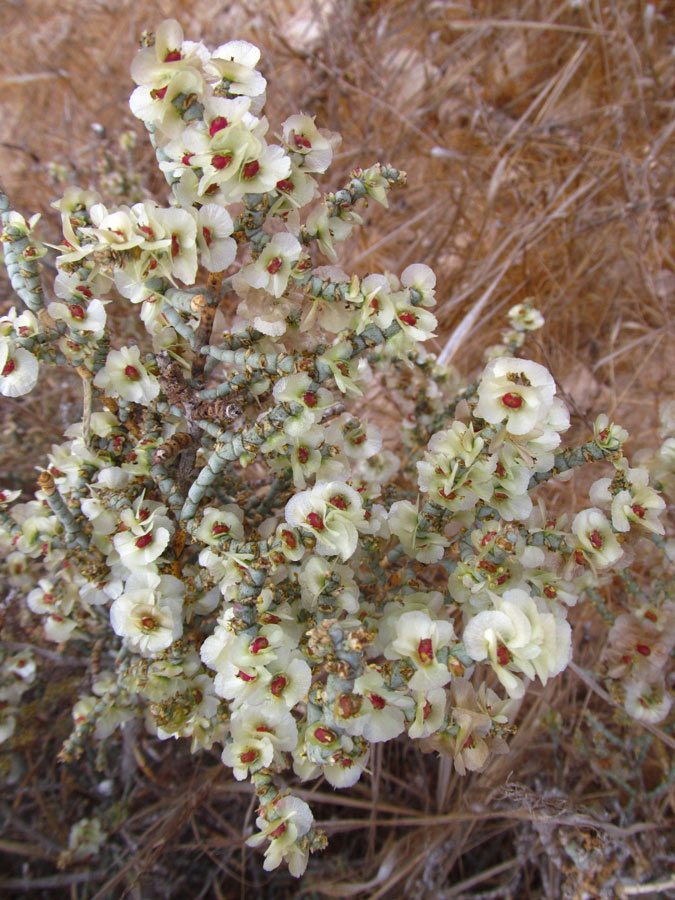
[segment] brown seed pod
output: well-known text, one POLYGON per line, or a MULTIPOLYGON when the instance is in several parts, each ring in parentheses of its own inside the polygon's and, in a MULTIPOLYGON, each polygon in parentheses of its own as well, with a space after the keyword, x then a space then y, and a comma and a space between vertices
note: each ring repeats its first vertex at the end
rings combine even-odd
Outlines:
POLYGON ((48 497, 55 494, 56 490, 56 486, 52 475, 47 471, 41 471, 38 477, 38 482, 40 487, 48 497))
POLYGON ((170 461, 182 451, 194 443, 195 437, 186 432, 178 432, 166 440, 156 451, 153 460, 155 465, 170 461))
POLYGON ((242 408, 237 402, 227 398, 219 398, 213 401, 203 403, 198 406, 195 411, 197 418, 221 421, 231 421, 242 415, 242 408))

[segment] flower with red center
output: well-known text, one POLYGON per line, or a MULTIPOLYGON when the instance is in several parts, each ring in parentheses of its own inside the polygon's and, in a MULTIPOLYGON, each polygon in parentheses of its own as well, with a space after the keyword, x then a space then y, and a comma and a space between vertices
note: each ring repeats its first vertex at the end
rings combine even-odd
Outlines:
POLYGON ((505 357, 498 357, 486 365, 477 390, 478 401, 474 414, 490 424, 505 422, 507 432, 514 435, 527 434, 546 421, 553 408, 556 388, 553 378, 543 366, 528 360, 505 357))
POLYGON ((579 545, 592 565, 599 568, 603 568, 616 562, 622 555, 623 551, 612 529, 611 525, 601 510, 597 508, 591 508, 580 511, 575 517, 572 523, 572 531, 576 537, 579 545))

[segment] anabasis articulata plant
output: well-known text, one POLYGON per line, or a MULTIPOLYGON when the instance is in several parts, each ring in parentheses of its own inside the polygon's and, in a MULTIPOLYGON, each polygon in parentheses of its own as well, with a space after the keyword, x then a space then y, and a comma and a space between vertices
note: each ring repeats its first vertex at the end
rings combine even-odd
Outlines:
MULTIPOLYGON (((132 64, 131 109, 146 125, 171 192, 168 207, 152 200, 109 209, 94 192, 71 187, 56 204, 64 224, 52 302, 44 302, 38 262, 47 250, 28 223, 2 199, 5 257, 13 287, 28 309, 0 320, 0 392, 14 398, 35 388, 43 364, 70 364, 83 380, 83 415, 51 451, 34 500, 18 504, 16 490, 0 493, 0 523, 30 611, 43 617, 46 638, 86 648, 102 640, 101 670, 74 709, 75 726, 61 757, 75 759, 90 740, 107 740, 136 716, 160 739, 189 737, 193 749, 218 747, 236 779, 252 779, 260 802, 253 846, 264 843, 267 870, 286 860, 294 876, 304 873, 309 853, 326 843, 306 803, 291 793, 284 772, 302 781, 322 776, 337 789, 355 785, 368 765, 371 745, 404 735, 451 758, 459 774, 484 768, 494 753, 506 753, 510 724, 531 680, 544 683, 564 670, 572 654, 567 609, 628 558, 627 546, 641 535, 661 537, 663 500, 650 484, 647 468, 630 468, 621 451, 627 433, 601 416, 588 444, 561 449, 570 416, 546 367, 515 356, 543 319, 529 303, 512 308, 507 331, 476 382, 460 389, 458 376, 422 347, 434 333, 435 275, 426 264, 410 264, 399 274, 350 275, 337 265, 339 244, 362 224, 357 209, 369 199, 388 206, 388 192, 405 184, 405 174, 387 164, 354 171, 345 187, 321 196, 316 178, 328 170, 339 139, 306 115, 292 115, 269 142, 258 48, 235 40, 214 49, 185 39, 177 21, 166 21, 132 64), (596 481, 588 508, 577 511, 571 525, 546 513, 541 484, 592 461, 612 463, 614 475, 596 481), (368 386, 380 372, 409 419, 398 446, 385 447, 376 422, 368 419, 368 386), (120 343, 108 304, 136 312, 146 331, 137 343, 120 343), (214 327, 218 311, 229 330, 214 327)), ((609 641, 622 648, 607 677, 622 680, 627 711, 656 722, 670 709, 662 675, 674 639, 672 602, 663 601, 616 620, 609 641)), ((12 735, 16 705, 36 674, 31 662, 3 699, 0 740, 12 735)), ((1 671, 10 678, 20 659, 8 655, 1 671)), ((89 822, 80 843, 104 837, 89 822)))

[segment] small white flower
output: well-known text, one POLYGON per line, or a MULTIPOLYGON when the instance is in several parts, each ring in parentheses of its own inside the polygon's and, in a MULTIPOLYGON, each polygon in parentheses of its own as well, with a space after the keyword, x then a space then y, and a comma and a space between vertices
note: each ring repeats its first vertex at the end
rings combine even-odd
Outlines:
POLYGON ((567 665, 571 657, 571 630, 567 621, 547 611, 546 604, 540 600, 538 604, 525 590, 516 588, 505 592, 503 596, 492 595, 495 608, 480 612, 468 621, 462 638, 467 652, 476 661, 489 660, 497 676, 512 698, 521 698, 525 691, 521 681, 513 674, 513 670, 521 672, 530 678, 539 677, 543 684, 552 676, 560 673, 567 665))
POLYGON ((421 562, 430 563, 437 562, 443 557, 445 548, 449 543, 443 535, 432 532, 420 531, 419 509, 407 500, 395 502, 390 508, 387 523, 391 532, 398 537, 404 550, 407 555, 421 562))
POLYGON ((272 240, 267 244, 256 261, 243 268, 238 275, 253 288, 264 289, 278 298, 283 294, 286 288, 292 267, 297 261, 301 253, 301 246, 297 238, 287 232, 279 232, 273 236, 272 240))
POLYGON ((614 534, 611 525, 600 509, 595 507, 583 510, 576 515, 572 523, 572 530, 585 554, 598 568, 605 568, 615 562, 623 555, 623 551, 614 534))
POLYGON ((16 346, 7 339, 0 339, 0 394, 9 397, 18 397, 29 393, 35 386, 37 382, 39 365, 37 360, 28 350, 16 346))
POLYGON ((169 575, 161 576, 142 571, 131 575, 126 584, 124 592, 112 604, 110 610, 110 622, 115 633, 124 638, 130 649, 144 656, 152 656, 164 650, 181 636, 183 628, 182 609, 184 586, 180 580, 169 575))
POLYGON ((104 391, 107 396, 118 398, 139 403, 146 405, 156 398, 160 391, 159 383, 156 377, 148 372, 140 359, 139 347, 133 346, 109 351, 105 365, 97 374, 93 382, 96 387, 104 391))
POLYGON ((310 829, 313 822, 313 816, 309 807, 303 800, 290 796, 283 796, 265 808, 266 818, 260 815, 256 820, 256 824, 260 831, 246 840, 247 846, 256 847, 268 838, 270 843, 265 852, 265 860, 263 867, 267 872, 277 868, 283 859, 286 859, 290 873, 297 878, 303 874, 306 868, 308 857, 308 849, 306 845, 300 846, 300 840, 310 829))
POLYGON ((55 302, 49 303, 48 310, 53 319, 63 321, 74 331, 80 333, 90 333, 98 337, 105 331, 106 317, 104 305, 99 299, 92 299, 87 306, 80 304, 70 304, 55 302))
POLYGON ((197 241, 202 265, 211 272, 218 272, 227 269, 235 259, 237 246, 232 236, 233 224, 230 214, 218 204, 208 203, 203 205, 199 211, 195 211, 197 219, 197 241))
POLYGON ((512 435, 523 435, 533 430, 547 415, 551 409, 556 388, 553 378, 543 366, 528 360, 500 357, 489 362, 483 373, 478 389, 478 401, 474 414, 491 424, 505 423, 506 430, 512 435))
POLYGON ((388 658, 404 657, 410 659, 416 668, 416 672, 409 682, 409 687, 414 690, 426 691, 444 686, 452 677, 447 665, 438 662, 437 655, 439 650, 450 645, 455 639, 454 629, 451 623, 443 620, 434 620, 424 612, 412 610, 400 616, 396 623, 396 636, 385 653, 388 658))
POLYGON ((662 675, 656 682, 648 682, 644 680, 632 680, 627 683, 624 704, 626 710, 635 720, 656 723, 665 719, 669 712, 672 704, 672 697, 666 688, 662 675))

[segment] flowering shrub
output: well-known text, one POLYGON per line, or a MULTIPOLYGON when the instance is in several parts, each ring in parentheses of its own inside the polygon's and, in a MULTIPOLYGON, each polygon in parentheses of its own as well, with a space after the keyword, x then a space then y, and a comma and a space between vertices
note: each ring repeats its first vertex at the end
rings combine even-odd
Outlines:
MULTIPOLYGON (((628 566, 639 540, 651 539, 673 555, 660 518, 666 503, 652 484, 673 495, 675 414, 664 409, 664 445, 644 466, 632 467, 621 451, 627 432, 601 415, 587 444, 561 448, 570 416, 546 367, 516 356, 543 318, 528 302, 511 308, 507 329, 479 378, 467 386, 422 346, 434 334, 435 276, 427 265, 411 264, 399 274, 350 275, 337 266, 337 247, 361 222, 357 208, 369 199, 387 206, 389 192, 405 183, 405 174, 386 164, 355 170, 345 187, 320 197, 316 176, 327 171, 340 140, 303 114, 289 117, 269 144, 258 48, 235 40, 213 50, 185 39, 177 21, 166 21, 134 60, 131 109, 146 125, 172 194, 168 208, 150 200, 109 210, 93 192, 70 187, 56 205, 64 225, 54 288, 58 301, 44 302, 38 261, 47 251, 28 222, 2 200, 4 258, 15 290, 27 308, 0 320, 0 392, 14 398, 35 388, 41 364, 70 364, 83 380, 83 416, 51 452, 34 500, 16 504, 18 490, 0 492, 0 521, 7 544, 8 578, 20 589, 50 642, 103 643, 102 668, 73 711, 74 729, 61 755, 74 760, 91 739, 104 740, 135 717, 160 739, 187 737, 193 749, 217 747, 237 780, 252 779, 260 802, 253 846, 264 844, 266 870, 286 861, 293 876, 304 873, 309 853, 326 844, 309 808, 281 778, 291 768, 300 781, 322 776, 337 789, 355 785, 368 765, 371 745, 403 735, 451 758, 458 773, 482 770, 494 754, 504 753, 519 703, 531 682, 547 683, 571 662, 572 638, 566 610, 628 566), (607 464, 571 523, 546 511, 543 484, 590 462, 607 464), (386 373, 391 393, 408 415, 397 455, 367 415, 368 388, 378 373, 386 373), (136 307, 147 334, 142 343, 115 347, 108 303, 136 307)), ((670 712, 665 669, 675 641, 675 608, 666 588, 614 620, 603 664, 605 677, 630 716, 655 724, 670 712)), ((26 653, 3 659, 0 741, 12 736, 15 706, 35 675, 35 662, 26 653)), ((73 859, 102 842, 100 823, 83 819, 71 838, 73 859)))

